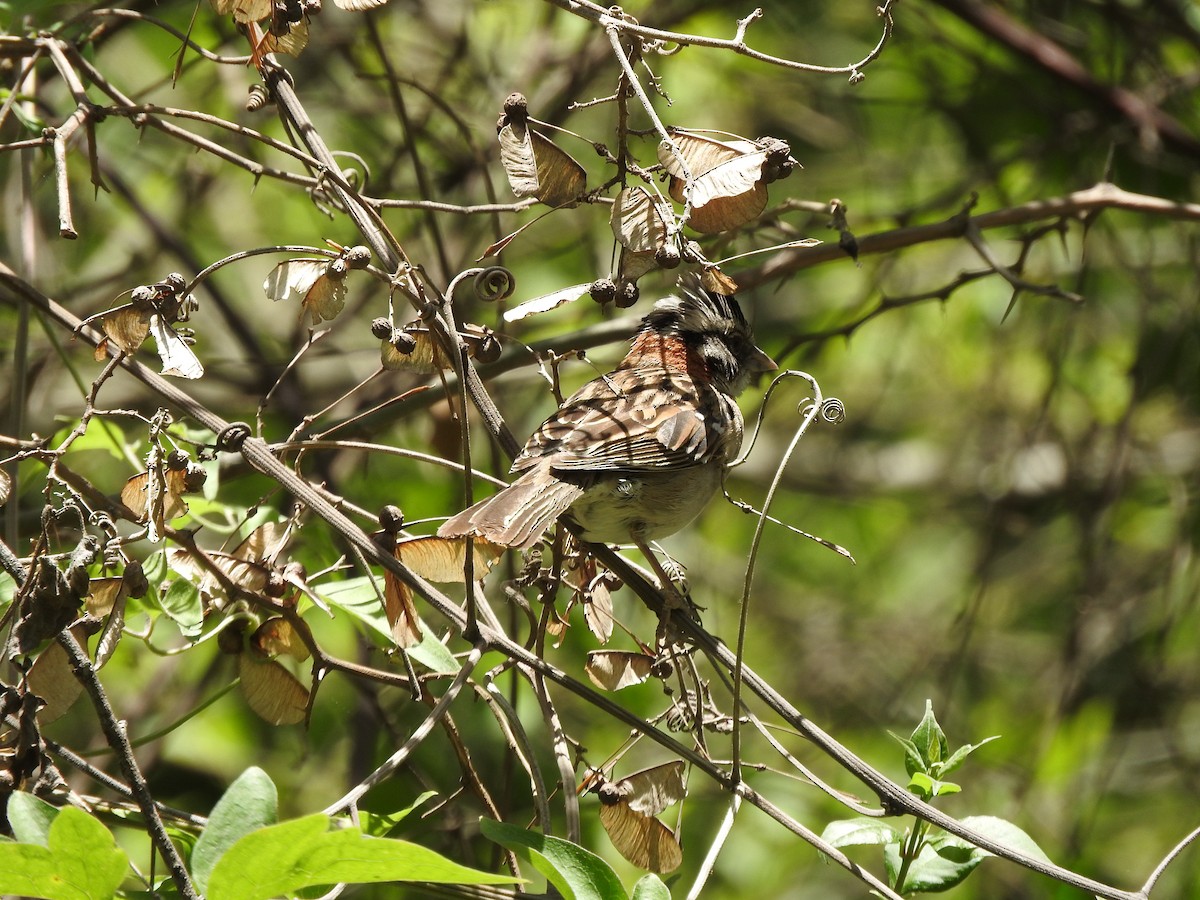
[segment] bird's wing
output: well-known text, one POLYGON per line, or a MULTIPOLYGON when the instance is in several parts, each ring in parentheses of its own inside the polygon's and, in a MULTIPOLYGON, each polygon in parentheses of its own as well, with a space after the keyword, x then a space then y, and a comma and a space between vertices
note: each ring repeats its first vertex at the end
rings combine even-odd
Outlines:
POLYGON ((513 464, 513 472, 522 472, 546 460, 554 471, 643 471, 699 465, 711 460, 735 430, 740 444, 740 414, 731 399, 708 387, 709 407, 720 414, 713 416, 699 410, 695 402, 680 402, 677 397, 696 398, 701 390, 689 376, 655 367, 621 369, 588 383, 572 396, 535 432, 513 464), (737 422, 730 428, 731 411, 737 422))

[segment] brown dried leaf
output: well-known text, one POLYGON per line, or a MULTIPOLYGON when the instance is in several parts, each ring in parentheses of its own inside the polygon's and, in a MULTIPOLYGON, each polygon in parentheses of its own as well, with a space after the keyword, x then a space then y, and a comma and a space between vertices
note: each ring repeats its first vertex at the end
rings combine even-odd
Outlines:
POLYGON ((529 316, 545 312, 574 301, 588 293, 592 282, 574 285, 523 302, 504 312, 504 320, 511 322, 520 320, 529 316))
MULTIPOLYGON (((452 370, 453 366, 440 344, 424 324, 416 321, 404 326, 403 333, 411 337, 415 343, 414 349, 409 353, 402 353, 388 340, 381 341, 381 366, 390 371, 407 371, 419 374, 432 374, 440 370, 452 370)), ((462 333, 468 337, 482 338, 487 331, 483 327, 469 322, 461 327, 462 333)), ((468 339, 467 344, 469 353, 478 345, 476 341, 468 339)))
POLYGON ((612 636, 614 621, 611 592, 605 578, 601 576, 592 581, 584 601, 584 617, 588 628, 600 643, 607 643, 612 636))
POLYGON ((635 253, 648 252, 652 254, 665 244, 672 213, 646 188, 640 185, 631 188, 627 187, 620 192, 614 202, 610 215, 610 225, 615 238, 628 250, 635 253))
POLYGON ((658 158, 667 173, 671 176, 672 196, 680 203, 684 202, 682 191, 683 182, 689 172, 693 179, 697 179, 719 166, 743 156, 759 152, 759 147, 752 142, 742 139, 726 142, 700 134, 673 128, 671 135, 679 154, 673 152, 669 143, 665 141, 660 142, 657 152, 658 158), (677 182, 680 193, 676 194, 677 182))
POLYGON ((274 565, 291 539, 292 530, 289 522, 268 521, 257 527, 244 539, 239 543, 231 555, 238 559, 274 565))
POLYGON ((533 196, 549 206, 557 207, 572 204, 584 193, 586 186, 586 173, 581 165, 549 139, 523 125, 505 124, 498 133, 501 151, 501 161, 514 194, 519 197, 533 196))
POLYGON ((689 227, 702 234, 713 234, 735 229, 751 221, 763 212, 766 206, 768 198, 767 190, 762 182, 757 182, 748 192, 735 196, 722 196, 714 198, 703 206, 693 207, 692 213, 688 220, 689 227))
POLYGON ((117 598, 108 614, 96 646, 94 667, 98 670, 104 667, 111 657, 120 641, 123 631, 126 604, 125 595, 121 594, 117 598))
POLYGON ((286 301, 294 294, 301 300, 301 316, 307 313, 313 327, 326 320, 331 320, 344 308, 346 287, 344 278, 329 276, 330 259, 289 259, 277 265, 264 281, 263 288, 268 298, 276 302, 286 301))
POLYGON ((262 656, 269 658, 273 658, 282 654, 286 654, 301 662, 309 658, 309 650, 288 620, 278 616, 266 619, 251 635, 250 646, 262 656))
POLYGON ((685 764, 681 759, 640 770, 617 781, 614 786, 621 797, 635 812, 650 816, 658 815, 669 806, 683 799, 686 795, 686 785, 684 780, 685 764))
POLYGON ((85 600, 87 611, 92 615, 98 618, 102 618, 111 612, 116 601, 123 598, 126 593, 125 581, 122 575, 91 579, 89 593, 85 600))
MULTIPOLYGON (((207 553, 216 569, 230 582, 250 593, 263 594, 281 554, 291 537, 289 523, 267 522, 255 529, 230 553, 211 551, 207 553)), ((172 569, 197 585, 199 593, 209 602, 227 598, 222 578, 210 570, 204 562, 182 548, 168 552, 168 562, 172 569)))
MULTIPOLYGON (((467 541, 463 538, 446 538, 435 536, 424 536, 397 541, 394 555, 415 573, 432 582, 445 583, 462 583, 467 541)), ((491 568, 504 552, 503 548, 476 537, 472 542, 474 570, 476 579, 482 578, 491 568)))
POLYGON ((186 470, 168 470, 163 471, 163 479, 153 478, 148 470, 128 479, 120 494, 121 502, 131 511, 139 522, 147 522, 151 518, 159 525, 187 514, 189 507, 181 495, 187 491, 186 470))
POLYGON ((149 325, 156 342, 156 348, 162 363, 161 374, 192 379, 197 379, 203 376, 205 370, 186 341, 158 313, 150 316, 149 325))
POLYGON ((600 806, 600 819, 614 846, 625 859, 637 867, 659 874, 666 874, 678 868, 682 862, 682 850, 671 829, 656 818, 635 813, 624 803, 600 806))
POLYGON ((273 0, 212 0, 212 4, 216 12, 221 15, 232 15, 235 21, 242 23, 256 22, 265 18, 271 14, 273 6, 273 0))
POLYGON ((259 53, 283 53, 297 58, 307 45, 309 40, 309 29, 307 16, 299 21, 290 23, 287 33, 283 35, 276 35, 269 31, 264 36, 259 47, 259 53))
POLYGON ((738 290, 738 285, 732 278, 726 275, 717 266, 711 266, 704 269, 701 276, 701 284, 708 291, 728 296, 736 294, 738 290))
POLYGON ((309 690, 293 675, 278 662, 257 659, 253 650, 239 654, 239 673, 243 695, 254 712, 272 725, 296 724, 305 720, 309 699, 309 690))
POLYGON ((649 678, 655 657, 646 654, 630 651, 598 650, 588 652, 585 671, 593 683, 604 690, 615 691, 630 686, 643 683, 649 678))
POLYGON ((133 354, 141 345, 149 334, 152 309, 131 305, 113 312, 103 317, 101 327, 110 342, 126 354, 133 354))
POLYGON ((602 805, 600 811, 601 822, 613 843, 623 857, 635 865, 660 874, 672 871, 682 863, 682 852, 673 832, 654 817, 668 806, 682 799, 687 791, 683 780, 684 762, 676 761, 643 770, 614 783, 603 784, 599 789, 602 805))
POLYGON ((384 570, 384 600, 385 612, 390 626, 393 639, 399 648, 406 649, 419 643, 422 637, 420 623, 411 592, 405 584, 392 572, 384 570))
POLYGON ((726 142, 687 132, 676 132, 672 135, 679 152, 678 157, 666 141, 661 142, 658 149, 659 160, 671 177, 670 194, 678 202, 685 203, 685 166, 691 177, 691 198, 692 212, 688 222, 693 229, 702 233, 714 233, 739 227, 761 213, 767 203, 767 192, 763 179, 768 153, 752 142, 741 140, 726 142))
MULTIPOLYGON (((55 641, 46 647, 36 658, 27 676, 28 689, 44 700, 46 704, 37 714, 38 722, 44 725, 62 716, 78 698, 82 691, 82 685, 72 672, 67 652, 55 641)), ((86 648, 86 635, 81 628, 74 628, 72 632, 82 647, 86 648)))

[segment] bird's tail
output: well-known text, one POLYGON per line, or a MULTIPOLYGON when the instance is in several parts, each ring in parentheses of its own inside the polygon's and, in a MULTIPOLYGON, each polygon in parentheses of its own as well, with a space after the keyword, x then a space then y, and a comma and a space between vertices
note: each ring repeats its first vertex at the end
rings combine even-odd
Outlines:
POLYGON ((498 493, 471 506, 443 523, 437 534, 442 537, 479 536, 497 545, 525 549, 535 545, 544 533, 583 493, 582 487, 553 477, 543 470, 535 468, 498 493))

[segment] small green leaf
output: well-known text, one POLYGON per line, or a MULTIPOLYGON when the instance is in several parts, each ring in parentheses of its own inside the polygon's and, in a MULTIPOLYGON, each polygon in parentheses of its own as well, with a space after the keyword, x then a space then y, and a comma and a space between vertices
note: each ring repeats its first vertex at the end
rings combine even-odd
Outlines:
MULTIPOLYGON (((378 597, 368 578, 364 576, 309 587, 331 607, 342 610, 365 624, 382 639, 381 645, 394 648, 391 628, 378 597)), ((442 674, 456 674, 461 667, 443 643, 426 628, 421 641, 417 645, 407 648, 405 652, 416 661, 433 671, 442 674)))
POLYGON ((258 829, 243 837, 219 858, 209 878, 208 900, 263 900, 318 885, 404 881, 467 884, 509 884, 516 879, 470 869, 423 847, 409 842, 364 836, 357 828, 329 830, 329 818, 321 813, 258 829))
POLYGON ((889 735, 903 747, 905 754, 905 766, 907 774, 911 776, 919 772, 928 772, 928 767, 916 745, 909 739, 888 731, 889 735))
POLYGON ((903 833, 893 825, 875 818, 861 817, 852 819, 834 821, 829 823, 822 832, 821 839, 837 848, 858 845, 877 845, 902 841, 903 833))
POLYGON ((250 767, 233 782, 214 806, 207 825, 197 841, 191 857, 193 879, 202 894, 207 892, 209 878, 220 857, 241 838, 251 832, 277 821, 277 789, 267 773, 256 767, 250 767))
POLYGON ((670 900, 671 896, 670 891, 657 875, 652 873, 644 876, 635 884, 630 900, 670 900))
POLYGON ((911 775, 908 787, 909 791, 926 800, 930 799, 935 796, 935 787, 936 783, 934 779, 924 772, 918 772, 911 775))
POLYGON ((408 655, 434 672, 442 674, 456 674, 461 666, 448 649, 433 633, 430 629, 426 628, 421 641, 417 644, 404 650, 408 655))
POLYGON ((22 792, 15 792, 8 798, 7 816, 15 838, 22 843, 35 844, 45 847, 49 846, 48 839, 49 831, 53 821, 60 810, 30 793, 22 792))
POLYGON ((203 611, 197 587, 185 579, 179 577, 161 594, 160 602, 163 610, 179 627, 181 632, 187 637, 196 637, 201 633, 203 622, 203 611))
POLYGON ((95 818, 73 807, 64 807, 56 816, 47 833, 48 846, 24 843, 0 843, 0 893, 53 900, 111 900, 124 877, 128 863, 127 855, 116 845, 111 833, 95 818))
POLYGON ((975 744, 966 744, 958 748, 944 763, 939 774, 942 776, 946 776, 962 765, 968 756, 976 750, 988 743, 998 739, 1000 735, 996 735, 987 738, 975 744))
MULTIPOLYGON (((960 883, 984 858, 977 853, 962 852, 960 848, 945 848, 945 855, 927 842, 922 847, 916 859, 910 864, 903 885, 895 888, 901 894, 944 891, 960 883)), ((900 845, 896 844, 885 847, 885 864, 893 880, 901 868, 900 845)))
POLYGON ((962 788, 956 783, 947 781, 935 780, 933 787, 933 797, 944 796, 961 792, 962 788))
POLYGON ((528 858, 537 870, 568 900, 626 900, 627 895, 617 875, 603 859, 574 843, 485 818, 480 823, 484 835, 493 841, 528 858))
POLYGON ((911 740, 925 764, 925 771, 946 759, 949 755, 946 737, 934 715, 931 700, 927 699, 925 712, 923 717, 911 736, 911 740))

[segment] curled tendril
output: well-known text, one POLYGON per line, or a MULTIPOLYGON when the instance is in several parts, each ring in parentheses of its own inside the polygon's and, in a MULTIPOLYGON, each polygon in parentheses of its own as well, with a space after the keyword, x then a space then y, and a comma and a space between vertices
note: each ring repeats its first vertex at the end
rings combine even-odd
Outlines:
POLYGON ((516 286, 515 277, 511 271, 502 266, 492 266, 484 269, 475 275, 473 285, 477 298, 489 302, 494 302, 508 298, 514 293, 516 286))
POLYGON ((831 397, 824 400, 820 408, 820 414, 823 420, 832 424, 841 424, 846 419, 846 411, 844 405, 840 399, 835 397, 831 397))
POLYGON ((248 92, 249 95, 245 104, 246 111, 254 112, 263 108, 271 102, 269 93, 264 85, 257 83, 251 85, 248 92))
POLYGON ((226 452, 237 452, 252 433, 249 425, 243 422, 234 422, 225 427, 217 436, 215 443, 217 449, 226 452))

